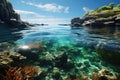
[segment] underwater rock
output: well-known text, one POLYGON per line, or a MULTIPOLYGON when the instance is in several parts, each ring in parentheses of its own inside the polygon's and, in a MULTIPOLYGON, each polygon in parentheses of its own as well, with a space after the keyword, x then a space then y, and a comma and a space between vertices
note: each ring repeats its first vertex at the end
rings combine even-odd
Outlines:
POLYGON ((58 54, 55 58, 55 66, 63 68, 63 66, 64 68, 67 62, 68 57, 66 53, 64 52, 62 52, 58 54))
POLYGON ((71 71, 71 74, 70 72, 65 80, 79 80, 77 74, 73 72, 73 74, 71 71))
POLYGON ((90 67, 90 63, 88 61, 84 61, 84 65, 88 67, 90 67))
POLYGON ((69 70, 75 66, 73 61, 70 59, 69 59, 67 54, 65 53, 67 52, 62 52, 58 54, 55 58, 55 66, 61 68, 65 70, 69 70))
POLYGON ((42 71, 40 75, 34 78, 34 80, 46 80, 45 77, 47 76, 47 72, 46 71, 42 71))
POLYGON ((68 50, 68 52, 72 57, 75 56, 80 56, 81 52, 82 51, 78 48, 72 48, 68 50))
POLYGON ((31 60, 35 61, 39 59, 39 52, 40 54, 39 48, 27 46, 28 45, 20 47, 17 49, 17 52, 24 56, 26 56, 28 61, 32 61, 31 60))
POLYGON ((120 52, 115 50, 115 49, 108 50, 106 49, 101 49, 99 48, 96 50, 97 52, 100 57, 101 58, 105 61, 106 61, 112 64, 119 65, 120 65, 120 60, 119 62, 120 56, 120 52))
POLYGON ((20 52, 24 51, 22 52, 26 51, 30 51, 34 53, 38 53, 44 51, 45 47, 42 43, 31 43, 29 44, 23 45, 19 45, 17 49, 15 50, 18 51, 22 51, 20 52))
POLYGON ((67 46, 58 46, 57 49, 59 51, 66 51, 70 48, 67 46))
POLYGON ((61 76, 60 71, 58 68, 54 67, 53 69, 52 76, 55 80, 62 80, 61 76))
POLYGON ((43 66, 48 66, 46 65, 53 66, 54 64, 53 60, 54 62, 54 57, 51 53, 47 52, 46 51, 46 55, 42 55, 38 58, 40 59, 38 60, 40 65, 43 66))
POLYGON ((6 50, 10 48, 11 46, 12 45, 7 42, 2 42, 4 43, 0 43, 0 51, 6 50))

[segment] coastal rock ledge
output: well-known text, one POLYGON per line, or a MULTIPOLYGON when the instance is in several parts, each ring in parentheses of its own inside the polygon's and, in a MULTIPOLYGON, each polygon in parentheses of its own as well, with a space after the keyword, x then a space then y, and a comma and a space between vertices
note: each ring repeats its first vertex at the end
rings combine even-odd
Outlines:
POLYGON ((110 3, 110 4, 103 6, 100 7, 94 10, 92 10, 88 12, 86 12, 82 18, 76 17, 78 18, 73 18, 71 21, 71 26, 73 27, 77 26, 75 27, 84 26, 120 26, 120 4, 116 5, 113 4, 115 3, 110 3))
POLYGON ((12 4, 7 0, 0 0, 0 24, 7 24, 13 26, 27 26, 30 24, 26 22, 25 22, 20 19, 20 15, 16 13, 14 9, 13 8, 12 4))

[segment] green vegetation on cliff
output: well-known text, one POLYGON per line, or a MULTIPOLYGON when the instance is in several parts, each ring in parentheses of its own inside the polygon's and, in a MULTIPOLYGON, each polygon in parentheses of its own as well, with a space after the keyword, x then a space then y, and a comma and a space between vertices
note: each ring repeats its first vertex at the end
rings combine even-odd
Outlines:
POLYGON ((119 4, 115 6, 114 3, 110 3, 110 4, 103 6, 100 7, 94 10, 88 12, 84 14, 83 18, 79 19, 81 18, 77 19, 79 18, 73 18, 71 21, 71 25, 74 26, 120 26, 120 4, 119 4))
POLYGON ((101 20, 103 18, 108 18, 109 17, 110 18, 114 16, 120 16, 120 4, 119 4, 116 6, 114 6, 114 3, 110 3, 109 5, 102 6, 98 8, 95 10, 91 11, 87 13, 85 13, 84 17, 87 16, 96 16, 97 18, 95 19, 99 20, 100 19, 101 20))

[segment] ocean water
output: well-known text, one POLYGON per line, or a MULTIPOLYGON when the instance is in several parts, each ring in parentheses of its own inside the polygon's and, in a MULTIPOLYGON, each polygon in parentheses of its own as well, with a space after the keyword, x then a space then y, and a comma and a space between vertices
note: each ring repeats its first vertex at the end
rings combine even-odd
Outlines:
MULTIPOLYGON (((109 62, 110 61, 102 60, 97 51, 99 48, 104 50, 104 49, 108 51, 108 54, 111 50, 115 51, 120 52, 120 27, 78 27, 80 28, 75 27, 71 28, 70 26, 36 26, 22 29, 14 28, 10 28, 2 26, 0 28, 0 42, 1 44, 6 42, 10 44, 12 46, 6 49, 10 50, 9 51, 13 50, 15 51, 22 52, 23 55, 27 56, 29 60, 27 61, 30 66, 30 64, 33 65, 39 66, 44 70, 48 70, 45 72, 52 74, 54 69, 55 68, 59 69, 61 76, 63 76, 63 77, 69 74, 69 73, 84 74, 88 76, 91 76, 93 72, 99 71, 100 70, 104 68, 112 71, 116 73, 120 73, 120 66, 109 62), (60 63, 57 63, 55 57, 62 53, 66 53, 67 57, 65 62, 61 60, 62 61, 57 61, 60 63), (24 51, 28 49, 29 50, 28 52, 24 51), (61 64, 65 64, 65 65, 63 65, 61 64), (68 65, 66 65, 66 64, 70 64, 68 65), (45 58, 47 59, 42 59, 45 58), (35 57, 34 55, 35 53, 35 57)), ((5 49, 0 48, 1 51, 5 49)))

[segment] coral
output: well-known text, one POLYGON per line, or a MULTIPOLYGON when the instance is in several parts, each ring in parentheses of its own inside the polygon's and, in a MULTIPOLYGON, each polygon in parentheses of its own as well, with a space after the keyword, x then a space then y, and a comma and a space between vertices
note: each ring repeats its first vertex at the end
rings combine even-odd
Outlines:
POLYGON ((32 79, 37 75, 41 73, 41 69, 39 67, 29 66, 25 66, 22 68, 23 67, 16 68, 18 67, 9 67, 8 72, 7 70, 5 77, 4 75, 3 80, 27 80, 32 79), (39 72, 38 73, 38 71, 39 71, 39 72))
POLYGON ((9 51, 7 51, 7 50, 3 52, 3 55, 8 56, 10 54, 9 51))
POLYGON ((27 79, 32 78, 35 76, 35 68, 32 66, 25 66, 22 70, 23 74, 24 72, 25 77, 23 78, 27 79))
POLYGON ((106 69, 102 69, 96 73, 94 73, 91 77, 92 80, 119 80, 119 75, 118 77, 113 73, 110 71, 106 69))
POLYGON ((98 71, 98 76, 99 74, 100 78, 104 78, 103 77, 109 80, 116 80, 117 78, 115 74, 110 71, 106 69, 100 69, 102 70, 98 71))
POLYGON ((27 58, 18 53, 14 52, 12 52, 12 53, 6 50, 6 51, 1 52, 0 57, 0 66, 5 66, 3 65, 10 66, 11 63, 15 63, 15 65, 17 61, 18 62, 27 58))
POLYGON ((9 67, 8 72, 7 70, 5 77, 4 75, 3 80, 23 80, 23 77, 21 73, 22 69, 20 68, 13 67, 9 67))
POLYGON ((120 80, 120 75, 117 75, 117 79, 120 80))
POLYGON ((88 77, 82 74, 81 80, 89 80, 88 77))
MULTIPOLYGON (((65 80, 79 80, 79 78, 77 76, 73 79, 72 79, 68 76, 65 80)), ((87 79, 83 79, 81 80, 85 80, 87 79)))
POLYGON ((99 80, 100 77, 96 74, 93 74, 91 77, 92 80, 99 80))

